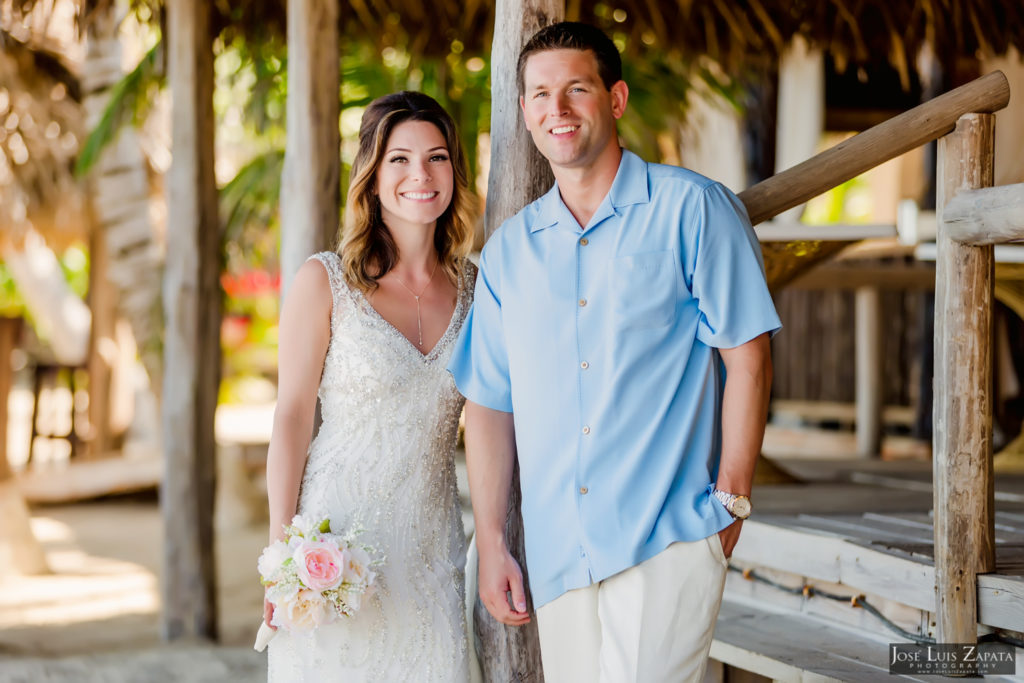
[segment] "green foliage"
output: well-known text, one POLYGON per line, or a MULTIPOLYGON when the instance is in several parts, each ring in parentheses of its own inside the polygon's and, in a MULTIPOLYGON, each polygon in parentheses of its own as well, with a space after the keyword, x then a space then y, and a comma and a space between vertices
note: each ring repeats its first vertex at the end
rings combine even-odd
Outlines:
POLYGON ((161 43, 157 43, 142 59, 136 67, 114 86, 110 99, 97 126, 90 132, 79 154, 75 167, 76 174, 82 176, 88 173, 98 160, 104 148, 115 140, 122 127, 130 122, 137 126, 145 120, 149 113, 156 94, 165 85, 165 77, 160 68, 160 59, 159 54, 161 43))
POLYGON ((19 317, 24 315, 26 311, 24 301, 19 293, 12 277, 8 269, 4 263, 0 262, 0 317, 19 317))

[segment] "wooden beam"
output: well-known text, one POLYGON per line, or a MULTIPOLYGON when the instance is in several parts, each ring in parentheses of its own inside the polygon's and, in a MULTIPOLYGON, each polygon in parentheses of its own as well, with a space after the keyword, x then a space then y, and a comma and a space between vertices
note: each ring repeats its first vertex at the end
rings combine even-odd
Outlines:
MULTIPOLYGON (((518 101, 517 70, 518 55, 523 45, 539 28, 563 20, 565 13, 565 0, 497 0, 490 69, 492 77, 491 159, 485 219, 485 236, 489 237, 503 222, 550 188, 553 182, 549 164, 538 152, 523 122, 518 101)), ((543 681, 543 676, 535 614, 527 626, 509 627, 494 620, 477 596, 474 612, 475 633, 480 645, 479 658, 485 681, 543 681)), ((510 550, 521 566, 526 580, 528 605, 533 610, 529 589, 520 504, 519 464, 515 465, 506 534, 510 550)))
POLYGON ((965 243, 975 245, 985 245, 1024 240, 1024 183, 959 192, 949 202, 942 213, 945 227, 950 238, 965 243))
POLYGON ((214 165, 213 62, 209 4, 200 0, 177 0, 167 4, 169 82, 173 101, 171 126, 173 162, 168 173, 168 213, 167 250, 163 292, 165 323, 165 370, 163 387, 162 422, 165 474, 160 495, 164 529, 161 632, 164 639, 216 639, 217 629, 213 527, 213 502, 215 479, 214 419, 220 375, 219 331, 221 315, 219 279, 220 235, 214 165))
POLYGON ((968 246, 950 239, 942 216, 946 203, 960 190, 991 186, 993 182, 994 138, 993 114, 966 114, 959 119, 954 132, 938 141, 937 200, 939 212, 936 265, 934 395, 934 488, 936 603, 939 642, 976 643, 977 605, 977 574, 994 571, 994 496, 992 466, 992 311, 994 263, 992 246, 968 246))
POLYGON ((790 289, 816 290, 821 289, 856 289, 866 286, 876 286, 884 290, 932 290, 935 285, 935 270, 928 264, 885 264, 853 264, 829 262, 818 266, 797 278, 786 286, 790 289))
POLYGON ((858 455, 865 457, 879 456, 881 448, 882 426, 882 385, 883 377, 881 296, 878 287, 866 286, 857 289, 855 295, 855 376, 856 420, 855 425, 858 455))
POLYGON ((739 197, 745 204, 752 223, 757 224, 806 201, 886 161, 951 132, 960 116, 970 112, 991 113, 1005 107, 1009 100, 1009 84, 1002 72, 996 71, 946 93, 847 140, 786 171, 778 174, 740 193, 739 197))
POLYGON ((282 300, 292 277, 311 254, 336 246, 339 228, 340 191, 339 70, 339 3, 334 0, 291 0, 287 3, 288 83, 286 106, 286 147, 280 195, 281 239, 282 300))

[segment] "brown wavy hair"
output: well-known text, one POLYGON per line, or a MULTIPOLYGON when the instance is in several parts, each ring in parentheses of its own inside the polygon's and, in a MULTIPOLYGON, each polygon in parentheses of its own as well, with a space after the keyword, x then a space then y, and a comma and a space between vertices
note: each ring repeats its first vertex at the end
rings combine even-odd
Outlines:
POLYGON ((395 266, 399 258, 398 247, 382 219, 379 199, 376 193, 377 172, 385 153, 388 139, 398 125, 407 121, 425 121, 435 124, 445 139, 453 171, 453 192, 450 204, 437 220, 434 238, 440 268, 454 285, 458 283, 466 256, 471 249, 473 237, 472 206, 465 155, 452 118, 434 99, 420 92, 402 91, 375 99, 363 113, 359 135, 359 148, 352 166, 344 229, 339 249, 345 278, 349 283, 365 292, 376 288, 378 280, 395 266))

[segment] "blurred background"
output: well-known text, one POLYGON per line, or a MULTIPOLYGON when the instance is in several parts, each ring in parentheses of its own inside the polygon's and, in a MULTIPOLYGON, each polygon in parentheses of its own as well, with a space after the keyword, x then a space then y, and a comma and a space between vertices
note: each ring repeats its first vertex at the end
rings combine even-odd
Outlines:
MULTIPOLYGON (((31 670, 74 679, 82 657, 117 681, 120 650, 147 652, 160 644, 162 532, 157 492, 164 470, 161 406, 165 367, 163 293, 168 232, 167 175, 172 163, 167 6, 160 0, 0 0, 0 681, 31 670)), ((565 17, 594 23, 610 33, 623 55, 631 102, 620 128, 623 145, 651 161, 688 166, 740 191, 872 126, 994 69, 1003 69, 1015 94, 997 120, 996 185, 1024 181, 1024 64, 1024 10, 1018 2, 908 0, 589 2, 568 0, 565 17)), ((775 384, 765 455, 783 458, 930 459, 935 213, 935 144, 897 158, 757 228, 769 265, 792 273, 772 290, 787 332, 774 341, 775 384), (874 375, 881 386, 880 425, 872 436, 856 431, 856 373, 874 375), (880 356, 870 369, 853 364, 858 310, 883 322, 880 356), (814 268, 800 266, 828 241, 836 254, 814 268)), ((282 173, 285 161, 289 54, 285 2, 209 2, 213 65, 214 167, 218 207, 221 369, 216 413, 217 481, 215 516, 220 654, 190 653, 210 677, 261 676, 261 660, 247 649, 258 623, 262 597, 254 562, 266 536, 264 464, 276 392, 277 322, 281 292, 282 173)), ((361 114, 372 98, 400 89, 423 90, 443 103, 460 127, 480 208, 477 247, 481 246, 490 161, 492 4, 473 1, 352 0, 340 6, 339 105, 341 211, 361 114)), ((995 348, 995 444, 1009 469, 1019 468, 1024 363, 1022 245, 997 249, 995 348)), ((158 670, 164 660, 142 659, 141 669, 158 670)))

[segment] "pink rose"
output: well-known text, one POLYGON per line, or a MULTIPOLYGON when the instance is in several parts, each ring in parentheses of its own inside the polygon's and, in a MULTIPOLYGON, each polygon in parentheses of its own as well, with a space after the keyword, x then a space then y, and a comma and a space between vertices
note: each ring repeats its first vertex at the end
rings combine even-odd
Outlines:
POLYGON ((293 556, 298 576, 305 586, 314 591, 320 592, 338 587, 341 582, 346 563, 345 554, 335 545, 329 542, 317 541, 304 541, 297 546, 293 556))

